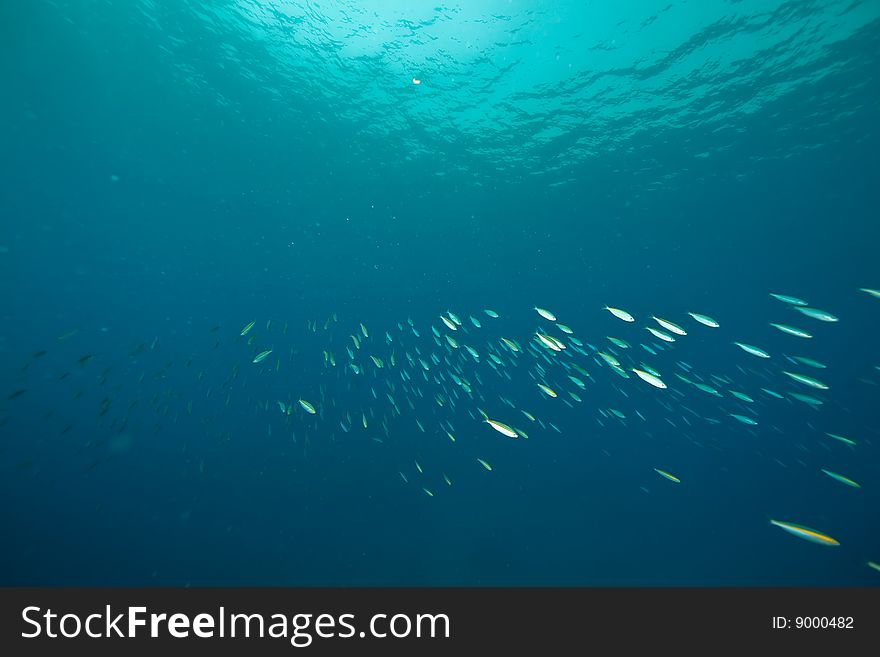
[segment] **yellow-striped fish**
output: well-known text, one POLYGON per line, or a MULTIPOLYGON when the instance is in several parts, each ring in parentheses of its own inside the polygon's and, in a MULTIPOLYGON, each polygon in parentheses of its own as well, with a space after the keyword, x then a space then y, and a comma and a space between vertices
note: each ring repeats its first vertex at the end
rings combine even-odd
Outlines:
POLYGON ((632 371, 637 374, 637 376, 646 382, 657 388, 664 389, 668 387, 661 379, 654 375, 636 368, 632 368, 632 371))
POLYGON ((679 483, 681 482, 679 478, 669 473, 659 469, 654 468, 655 472, 656 472, 665 478, 675 483, 679 483))
POLYGON ((549 396, 554 398, 557 397, 557 393, 547 386, 543 384, 539 383, 537 385, 543 392, 549 396))
POLYGON ((802 374, 785 371, 783 373, 802 384, 818 389, 825 390, 829 388, 826 384, 814 378, 802 374))
POLYGON ((258 363, 262 361, 272 353, 272 350, 261 351, 252 361, 254 363, 258 363))
POLYGON ((627 322, 635 322, 634 317, 629 313, 623 310, 606 306, 603 309, 608 311, 617 318, 627 322))
POLYGON ((835 539, 818 531, 798 524, 770 519, 770 523, 778 527, 795 536, 814 543, 827 546, 837 546, 841 544, 835 539))
POLYGON ((513 351, 515 352, 519 352, 520 350, 517 344, 513 341, 503 337, 501 339, 504 343, 506 345, 513 351))
POLYGON ((855 446, 856 442, 846 437, 831 433, 826 433, 826 435, 845 444, 852 445, 850 446, 855 446))
POLYGON ((821 471, 830 477, 840 482, 852 487, 857 488, 861 488, 860 484, 844 476, 826 469, 821 469, 821 471))
POLYGON ((542 317, 550 321, 555 322, 557 318, 554 314, 547 310, 539 307, 534 307, 534 310, 542 317))
POLYGON ((509 426, 503 423, 488 418, 484 421, 489 424, 492 428, 506 436, 512 438, 518 438, 518 433, 513 429, 509 426))

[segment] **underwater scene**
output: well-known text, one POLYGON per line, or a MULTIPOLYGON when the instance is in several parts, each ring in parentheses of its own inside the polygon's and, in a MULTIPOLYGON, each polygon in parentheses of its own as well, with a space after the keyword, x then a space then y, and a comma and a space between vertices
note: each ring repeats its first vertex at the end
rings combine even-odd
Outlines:
POLYGON ((548 1, 270 0, 31 0, 0 5, 0 169, 0 487, 3 503, 0 584, 7 586, 820 586, 880 586, 880 2, 873 0, 548 1))

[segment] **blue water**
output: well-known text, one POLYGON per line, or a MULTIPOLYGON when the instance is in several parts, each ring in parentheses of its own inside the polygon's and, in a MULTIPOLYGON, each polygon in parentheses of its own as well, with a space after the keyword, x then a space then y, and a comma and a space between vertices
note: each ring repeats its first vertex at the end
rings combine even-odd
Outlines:
POLYGON ((0 585, 878 585, 880 556, 879 301, 858 288, 880 289, 878 181, 880 177, 880 4, 872 0, 767 2, 340 2, 33 0, 0 7, 0 288, 3 300, 0 330, 0 585), (666 390, 615 374, 589 347, 556 355, 533 342, 536 329, 568 339, 532 307, 548 308, 585 344, 615 355, 628 370, 642 362, 660 371, 666 390), (840 546, 811 544, 770 524, 770 519, 799 523, 834 537, 840 546), (795 295, 841 319, 832 323, 809 319, 768 293, 795 295), (651 337, 652 314, 678 323, 689 333, 668 344, 651 337), (682 361, 723 396, 714 398, 679 379, 682 361), (508 439, 483 422, 479 409, 529 435, 508 439), (817 391, 786 378, 784 370, 815 376, 830 387, 817 391), (591 372, 582 391, 567 379, 573 361, 591 372), (762 347, 772 358, 759 360, 731 344, 734 340, 762 347), (821 370, 791 363, 784 354, 812 357, 828 365, 821 370), (812 340, 782 334, 769 321, 809 330, 812 340), (722 324, 717 330, 693 322, 687 311, 708 314, 722 324), (453 333, 439 319, 450 310, 465 324, 453 333), (822 467, 861 483, 859 490, 825 476, 822 467), (825 402, 814 409, 787 392, 809 393, 825 402), (623 323, 602 308, 625 308, 637 322, 623 323), (431 325, 461 343, 434 342, 431 325), (548 383, 560 396, 544 397, 535 381, 548 383), (756 418, 756 427, 736 422, 730 412, 756 418), (518 341, 521 353, 506 351, 500 337, 518 341), (301 397, 319 409, 311 416, 295 403, 301 397), (468 379, 470 394, 451 380, 451 372, 468 379), (606 335, 628 341, 631 349, 613 347, 606 335), (658 476, 655 467, 681 478, 677 484, 658 476), (355 349, 361 322, 370 332, 355 349))

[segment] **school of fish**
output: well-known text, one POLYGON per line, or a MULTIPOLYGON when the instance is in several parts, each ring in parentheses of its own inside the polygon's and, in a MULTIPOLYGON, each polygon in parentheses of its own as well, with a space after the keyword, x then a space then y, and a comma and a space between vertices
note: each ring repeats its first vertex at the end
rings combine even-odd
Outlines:
MULTIPOLYGON (((847 321, 796 296, 772 292, 785 322, 756 321, 750 335, 728 335, 723 327, 731 324, 720 308, 708 308, 710 313, 596 306, 589 336, 559 308, 532 307, 533 314, 522 308, 444 310, 418 322, 408 317, 368 327, 366 321, 342 322, 334 312, 325 321, 307 320, 305 332, 324 337, 318 367, 325 373, 319 381, 286 378, 302 357, 288 323, 250 319, 230 330, 217 326, 210 330, 233 340, 242 357, 216 391, 228 406, 234 401, 233 384, 244 372, 278 382, 276 399, 251 400, 258 412, 270 415, 269 430, 289 432, 294 443, 361 433, 374 444, 388 447, 389 476, 435 503, 464 476, 504 477, 504 466, 493 441, 508 441, 516 450, 554 434, 581 439, 593 431, 615 426, 643 433, 653 421, 670 425, 692 442, 783 440, 787 430, 774 424, 773 405, 785 405, 806 418, 811 435, 798 437, 799 448, 821 454, 822 464, 809 472, 815 486, 834 486, 842 494, 857 495, 867 482, 857 457, 860 441, 845 434, 848 430, 823 423, 821 409, 832 397, 835 382, 834 367, 812 357, 803 345, 834 339, 834 326, 847 321), (730 371, 719 372, 679 358, 675 352, 689 340, 709 341, 730 371), (408 431, 447 443, 449 460, 438 464, 419 453, 417 443, 399 438, 408 431), (601 387, 620 401, 595 407, 593 390, 601 387), (339 386, 362 392, 352 404, 336 392, 339 386), (782 340, 791 345, 781 350, 758 346, 782 340), (694 410, 710 402, 713 413, 694 410), (526 317, 513 325, 505 318, 526 317), (570 410, 557 420, 561 405, 570 410)), ((767 519, 766 525, 818 546, 841 546, 856 529, 823 517, 835 537, 811 527, 817 518, 767 519)), ((673 454, 648 468, 638 483, 646 493, 657 479, 681 494, 701 478, 688 462, 678 467, 673 454)), ((174 400, 156 398, 152 403, 167 416, 174 400)), ((100 417, 117 407, 108 395, 100 402, 100 417)), ((138 346, 132 356, 156 349, 158 338, 138 346)), ((91 352, 78 359, 77 368, 87 368, 95 356, 91 352)), ((8 402, 23 396, 26 387, 8 393, 8 402)), ((870 298, 880 299, 880 290, 860 288, 870 298)), ((125 430, 126 413, 110 425, 125 430)), ((862 382, 877 386, 879 381, 866 375, 862 382)), ((59 336, 58 341, 72 339, 74 331, 59 336)), ((27 366, 48 353, 41 349, 27 366)), ((193 414, 193 399, 183 408, 193 414)))

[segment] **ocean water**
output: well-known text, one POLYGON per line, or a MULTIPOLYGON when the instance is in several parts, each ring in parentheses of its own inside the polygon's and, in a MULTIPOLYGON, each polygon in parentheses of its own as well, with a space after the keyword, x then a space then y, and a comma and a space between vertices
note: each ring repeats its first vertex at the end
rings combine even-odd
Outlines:
POLYGON ((344 2, 33 0, 0 6, 0 288, 3 300, 0 333, 0 583, 7 585, 340 585, 876 586, 880 580, 880 485, 880 300, 859 288, 879 289, 880 3, 873 0, 650 2, 344 2), (808 317, 769 293, 792 295, 839 318, 835 323, 808 317), (770 523, 770 519, 812 527, 840 545, 816 544, 770 523), (668 343, 647 331, 656 315, 687 332, 668 343), (668 387, 658 389, 634 375, 647 365, 668 387), (517 430, 517 439, 495 432, 480 412, 517 430), (563 341, 563 352, 541 346, 536 331, 563 341), (815 377, 827 390, 798 383, 784 371, 815 377), (784 334, 770 321, 809 331, 811 339, 784 334), (769 360, 745 353, 734 340, 767 350, 769 360), (687 312, 709 314, 720 327, 699 325, 687 312), (536 313, 535 306, 551 311, 572 335, 536 313), (617 320, 604 306, 626 309, 636 321, 617 320), (611 369, 599 351, 617 358, 628 379, 611 369), (828 366, 821 370, 786 357, 804 355, 828 366), (843 474, 861 488, 830 478, 821 469, 843 474))

